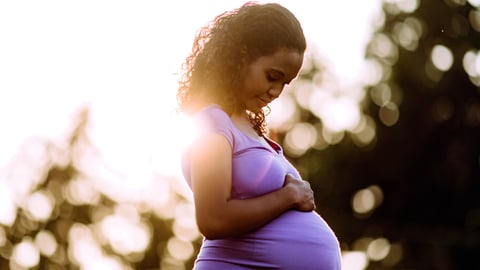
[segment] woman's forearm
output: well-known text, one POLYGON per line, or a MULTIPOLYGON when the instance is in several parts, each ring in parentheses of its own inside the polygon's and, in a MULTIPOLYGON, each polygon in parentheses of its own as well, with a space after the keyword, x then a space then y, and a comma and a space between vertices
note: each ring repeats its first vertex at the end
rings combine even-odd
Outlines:
POLYGON ((232 237, 250 232, 264 225, 295 206, 296 201, 295 196, 290 187, 283 187, 283 188, 261 196, 247 199, 230 199, 219 205, 208 214, 197 213, 197 223, 202 234, 209 239, 214 239, 232 237))

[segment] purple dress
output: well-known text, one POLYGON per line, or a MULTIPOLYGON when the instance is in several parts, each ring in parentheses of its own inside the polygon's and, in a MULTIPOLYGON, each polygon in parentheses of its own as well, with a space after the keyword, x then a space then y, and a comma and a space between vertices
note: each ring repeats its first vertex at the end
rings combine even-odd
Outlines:
MULTIPOLYGON (((324 220, 315 212, 304 212, 292 210, 286 212, 264 226, 250 233, 237 237, 215 240, 205 239, 197 258, 194 268, 200 270, 207 269, 290 269, 294 270, 321 269, 330 270, 341 269, 341 258, 338 240, 333 232, 324 220)), ((224 111, 216 105, 212 105, 195 114, 194 120, 200 132, 214 132, 225 136, 232 148, 233 153, 232 162, 232 198, 241 199, 258 196, 282 188, 286 173, 290 173, 300 178, 298 172, 286 159, 279 145, 271 141, 276 151, 268 148, 239 130, 224 111)), ((187 183, 191 185, 188 159, 182 158, 182 169, 187 183)))

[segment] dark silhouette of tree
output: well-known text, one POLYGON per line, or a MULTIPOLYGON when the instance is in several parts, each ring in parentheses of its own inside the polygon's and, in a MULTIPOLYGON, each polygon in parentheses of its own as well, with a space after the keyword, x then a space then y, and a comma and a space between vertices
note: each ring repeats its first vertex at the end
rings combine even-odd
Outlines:
MULTIPOLYGON (((420 1, 384 1, 381 21, 366 50, 366 56, 371 68, 365 70, 365 76, 373 79, 365 80, 366 99, 362 103, 362 114, 375 123, 375 138, 368 144, 358 145, 351 131, 345 131, 341 141, 319 149, 311 148, 301 155, 287 153, 306 179, 310 180, 316 191, 318 210, 335 230, 345 251, 364 251, 369 257, 368 269, 476 269, 480 267, 480 179, 480 64, 480 9, 463 0, 424 0, 420 1), (365 190, 376 197, 375 204, 369 211, 359 212, 352 209, 356 195, 365 190), (386 240, 390 251, 376 257, 372 244, 375 239, 386 240)), ((322 128, 323 120, 312 113, 311 109, 297 106, 298 121, 322 128)), ((326 69, 316 67, 301 73, 300 79, 311 80, 326 69)), ((278 137, 284 141, 289 132, 279 132, 278 137)))

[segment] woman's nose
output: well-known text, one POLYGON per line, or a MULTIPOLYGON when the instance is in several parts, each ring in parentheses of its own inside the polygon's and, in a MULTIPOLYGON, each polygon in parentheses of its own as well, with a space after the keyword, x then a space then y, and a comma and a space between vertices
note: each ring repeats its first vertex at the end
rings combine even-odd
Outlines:
POLYGON ((268 92, 268 94, 274 98, 278 98, 280 95, 283 89, 283 87, 280 88, 278 87, 274 88, 271 88, 268 92))

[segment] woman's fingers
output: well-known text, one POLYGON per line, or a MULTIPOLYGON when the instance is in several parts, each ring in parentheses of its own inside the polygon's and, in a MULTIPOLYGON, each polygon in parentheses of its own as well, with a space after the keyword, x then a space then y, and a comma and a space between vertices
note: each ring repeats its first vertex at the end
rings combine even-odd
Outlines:
POLYGON ((287 174, 285 177, 285 181, 284 185, 289 185, 293 186, 297 196, 297 201, 295 209, 302 211, 312 211, 316 209, 313 190, 312 190, 309 182, 304 180, 295 178, 292 174, 287 174))

